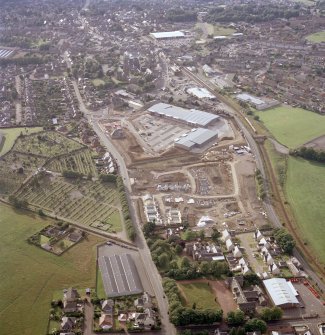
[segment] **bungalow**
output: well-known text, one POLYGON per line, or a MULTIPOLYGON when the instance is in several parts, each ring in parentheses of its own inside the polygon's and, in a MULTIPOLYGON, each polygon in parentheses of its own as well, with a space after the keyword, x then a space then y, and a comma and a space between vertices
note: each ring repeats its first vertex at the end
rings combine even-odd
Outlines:
POLYGON ((231 236, 228 230, 226 229, 222 232, 222 236, 221 239, 225 242, 229 239, 231 239, 231 236))
POLYGON ((237 258, 241 258, 242 257, 242 253, 239 248, 240 247, 236 246, 235 247, 233 251, 233 256, 237 258))
POLYGON ((64 290, 63 301, 63 308, 64 312, 76 312, 78 308, 77 307, 77 300, 79 299, 79 295, 78 291, 74 288, 70 288, 66 290, 64 290))

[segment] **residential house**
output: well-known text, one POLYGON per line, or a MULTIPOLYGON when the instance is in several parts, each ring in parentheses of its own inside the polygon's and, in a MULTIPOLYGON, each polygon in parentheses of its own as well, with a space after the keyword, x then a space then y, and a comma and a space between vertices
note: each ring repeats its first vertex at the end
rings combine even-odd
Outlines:
POLYGON ((111 329, 113 326, 113 318, 112 314, 107 314, 103 313, 100 318, 99 321, 99 327, 106 330, 109 329, 111 329))
POLYGON ((113 314, 114 306, 114 301, 111 299, 107 299, 109 300, 104 300, 101 305, 103 313, 107 314, 111 314, 111 315, 113 314))
POLYGON ((134 301, 134 306, 137 308, 151 308, 152 306, 152 297, 146 292, 144 292, 142 296, 134 301))
POLYGON ((73 329, 76 325, 76 318, 74 317, 69 317, 63 316, 65 317, 62 317, 61 325, 61 329, 65 331, 69 331, 73 329))
POLYGON ((70 288, 64 291, 63 302, 63 308, 64 312, 76 312, 78 308, 77 303, 78 298, 79 300, 79 295, 78 291, 74 288, 70 288))

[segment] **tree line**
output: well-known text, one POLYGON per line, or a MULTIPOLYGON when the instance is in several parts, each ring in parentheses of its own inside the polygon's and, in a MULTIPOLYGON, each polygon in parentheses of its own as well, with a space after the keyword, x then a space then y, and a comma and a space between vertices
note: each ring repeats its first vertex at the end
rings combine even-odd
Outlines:
POLYGON ((325 151, 317 150, 316 150, 313 148, 308 148, 304 146, 303 147, 293 150, 290 151, 290 155, 298 157, 301 157, 308 160, 315 161, 321 163, 325 163, 325 151))

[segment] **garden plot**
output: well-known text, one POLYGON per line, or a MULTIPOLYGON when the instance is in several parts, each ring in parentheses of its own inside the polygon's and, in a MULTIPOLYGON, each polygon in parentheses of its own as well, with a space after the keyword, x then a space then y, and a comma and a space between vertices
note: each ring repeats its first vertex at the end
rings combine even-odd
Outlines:
POLYGON ((103 183, 86 180, 71 181, 61 177, 54 177, 50 174, 44 173, 41 175, 35 176, 31 181, 18 191, 15 195, 19 200, 24 200, 28 202, 29 206, 33 206, 36 210, 41 209, 52 215, 65 219, 71 220, 73 222, 90 226, 113 233, 122 231, 122 226, 120 212, 120 204, 115 185, 110 183, 103 183))
POLYGON ((67 154, 73 151, 78 149, 85 148, 85 146, 58 133, 53 131, 47 131, 34 134, 28 136, 20 136, 17 140, 13 149, 18 152, 21 152, 46 157, 53 157, 58 155, 67 154))
POLYGON ((93 161, 92 156, 90 149, 86 148, 83 148, 78 151, 73 153, 60 156, 56 157, 46 164, 46 168, 52 171, 61 173, 64 171, 75 171, 87 176, 90 175, 97 178, 98 174, 96 168, 93 161))

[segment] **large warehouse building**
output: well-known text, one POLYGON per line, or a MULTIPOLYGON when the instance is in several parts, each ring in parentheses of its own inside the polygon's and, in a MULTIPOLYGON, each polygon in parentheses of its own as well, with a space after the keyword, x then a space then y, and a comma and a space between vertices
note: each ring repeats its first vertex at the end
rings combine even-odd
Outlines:
POLYGON ((207 127, 209 125, 219 120, 219 116, 209 113, 194 109, 187 109, 163 103, 158 103, 149 108, 148 111, 154 115, 155 115, 172 119, 175 121, 182 122, 188 125, 193 126, 207 127))
POLYGON ((199 148, 211 141, 218 138, 218 132, 207 129, 202 128, 198 128, 188 133, 187 135, 175 140, 175 146, 178 147, 182 148, 186 150, 190 150, 195 148, 199 148))
POLYGON ((286 279, 280 278, 271 278, 273 279, 264 280, 263 283, 266 289, 268 295, 275 306, 283 308, 289 308, 298 307, 300 304, 297 298, 297 292, 292 285, 287 282, 286 279))
POLYGON ((128 295, 139 294, 143 292, 142 284, 137 270, 131 255, 129 254, 120 254, 122 255, 103 256, 98 259, 98 263, 101 273, 103 281, 105 292, 108 297, 115 297, 128 295))
POLYGON ((150 36, 157 40, 170 39, 180 38, 184 38, 185 36, 185 34, 183 32, 179 31, 173 31, 169 32, 158 32, 150 33, 150 36))

